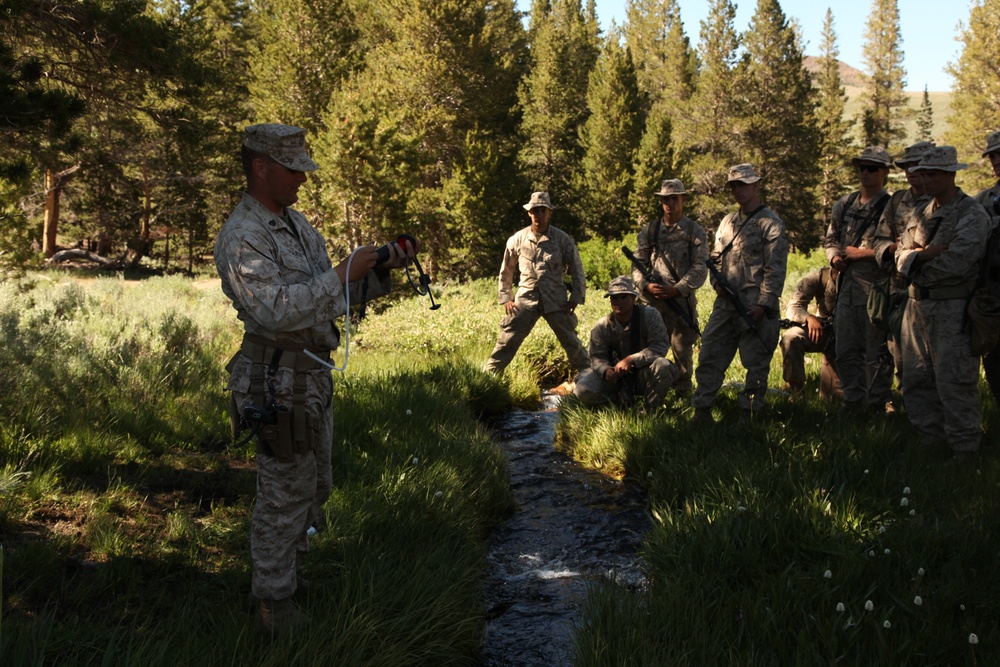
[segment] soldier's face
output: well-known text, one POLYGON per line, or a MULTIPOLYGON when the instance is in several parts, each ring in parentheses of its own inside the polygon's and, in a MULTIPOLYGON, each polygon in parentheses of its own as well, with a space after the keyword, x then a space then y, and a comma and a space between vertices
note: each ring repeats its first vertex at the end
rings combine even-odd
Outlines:
POLYGON ((857 170, 859 178, 859 182, 862 188, 881 188, 885 182, 888 172, 888 168, 876 163, 862 162, 857 165, 857 170))
POLYGON ((903 165, 906 178, 912 189, 918 193, 923 193, 923 171, 912 171, 911 167, 916 166, 916 163, 908 163, 903 165))
POLYGON ((261 183, 267 193, 277 205, 283 208, 293 205, 298 199, 297 193, 300 186, 308 180, 305 172, 293 170, 275 161, 267 161, 261 160, 263 167, 261 174, 261 183))
POLYGON ((661 196, 660 199, 665 219, 671 224, 676 224, 683 215, 684 201, 684 195, 673 194, 666 196, 661 196))
POLYGON ((537 232, 544 232, 548 229, 548 224, 551 213, 551 209, 544 207, 535 207, 529 210, 529 215, 531 219, 532 228, 537 232))
POLYGON ((752 200, 756 196, 757 190, 757 183, 745 183, 741 181, 732 181, 727 184, 735 201, 742 207, 752 200))
POLYGON ((636 298, 629 294, 615 294, 610 296, 611 305, 613 313, 618 321, 624 323, 631 320, 632 315, 636 298))
POLYGON ((992 152, 988 155, 995 174, 1000 179, 1000 149, 992 152))
POLYGON ((937 198, 948 193, 954 185, 955 177, 955 173, 942 170, 921 170, 923 173, 924 192, 932 197, 937 198))

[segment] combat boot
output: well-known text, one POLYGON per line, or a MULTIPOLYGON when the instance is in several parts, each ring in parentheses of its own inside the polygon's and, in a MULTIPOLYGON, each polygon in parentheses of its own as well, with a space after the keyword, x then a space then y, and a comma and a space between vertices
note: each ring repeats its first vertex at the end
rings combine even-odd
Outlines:
POLYGON ((290 598, 280 600, 264 599, 259 601, 257 621, 260 632, 273 638, 294 636, 302 630, 309 620, 299 611, 290 598))
POLYGON ((709 425, 714 423, 714 420, 712 412, 712 408, 706 407, 695 408, 693 423, 700 425, 709 425))

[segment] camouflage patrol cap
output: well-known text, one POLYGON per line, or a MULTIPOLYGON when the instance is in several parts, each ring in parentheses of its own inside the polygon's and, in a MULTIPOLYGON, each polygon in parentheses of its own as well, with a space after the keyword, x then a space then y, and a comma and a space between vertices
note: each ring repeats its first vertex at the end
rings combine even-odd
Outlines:
POLYGON ((269 156, 277 162, 294 171, 306 172, 318 170, 319 166, 307 154, 305 143, 305 130, 299 127, 276 124, 259 124, 246 127, 244 145, 249 149, 269 156))
POLYGON ((903 155, 897 158, 894 162, 895 166, 901 169, 906 169, 907 165, 912 166, 917 165, 929 149, 936 147, 933 141, 920 141, 905 148, 903 155))
POLYGON ((851 162, 855 167, 864 162, 877 164, 888 169, 892 168, 892 162, 888 152, 884 147, 872 145, 867 147, 862 151, 861 155, 852 159, 851 162))
POLYGON ((638 297, 638 292, 636 291, 631 277, 627 275, 623 275, 615 278, 610 282, 607 294, 605 294, 605 298, 617 295, 627 294, 638 297))
POLYGON ((940 146, 929 150, 921 159, 920 163, 916 166, 911 168, 914 171, 928 171, 932 170, 954 172, 967 168, 967 164, 957 162, 957 149, 953 146, 940 146))
POLYGON ((989 134, 987 138, 987 146, 985 152, 981 155, 986 158, 989 154, 1000 150, 1000 129, 989 134))
POLYGON ((663 197, 674 195, 686 194, 685 188, 680 179, 668 179, 663 181, 662 181, 659 192, 654 193, 654 196, 663 197))
POLYGON ((532 210, 534 208, 542 207, 550 209, 554 208, 550 202, 549 194, 546 192, 533 192, 527 204, 523 205, 523 208, 528 211, 532 210))
POLYGON ((727 183, 740 182, 748 184, 754 184, 762 179, 757 173, 752 165, 748 163, 742 163, 729 167, 727 183))

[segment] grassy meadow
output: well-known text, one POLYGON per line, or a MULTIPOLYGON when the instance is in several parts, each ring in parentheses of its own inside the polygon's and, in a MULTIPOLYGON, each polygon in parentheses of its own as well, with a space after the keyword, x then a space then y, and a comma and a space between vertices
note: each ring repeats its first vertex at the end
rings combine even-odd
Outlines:
MULTIPOLYGON (((265 642, 253 632, 248 541, 255 482, 252 445, 236 450, 227 436, 224 366, 239 343, 238 321, 215 281, 91 279, 51 272, 0 285, 0 587, 0 661, 1 665, 474 665, 484 620, 481 595, 489 530, 513 509, 502 455, 489 440, 488 422, 515 405, 534 406, 540 385, 556 384, 569 370, 552 333, 540 323, 502 380, 479 370, 493 345, 501 315, 492 279, 438 288, 441 309, 430 312, 428 300, 405 296, 372 304, 369 318, 352 333, 349 369, 335 380, 334 495, 328 504, 329 528, 313 538, 304 573, 312 586, 297 599, 312 621, 310 632, 293 642, 265 642)), ((988 665, 997 659, 1000 577, 997 571, 1000 466, 990 445, 977 465, 952 466, 945 452, 920 449, 905 418, 850 419, 817 398, 819 363, 811 362, 808 398, 795 404, 775 391, 767 417, 743 428, 736 423, 737 363, 730 370, 713 425, 693 427, 687 402, 677 400, 649 416, 628 409, 589 410, 566 401, 557 444, 586 464, 646 489, 655 526, 645 541, 649 585, 637 591, 595 582, 576 638, 578 665, 988 665)), ((608 306, 594 287, 579 312, 583 337, 608 306)), ((820 256, 792 256, 785 294, 820 256)), ((996 406, 983 393, 987 445, 1000 431, 996 406)), ((596 283, 621 270, 615 259, 590 271, 596 283)), ((780 354, 776 353, 770 380, 780 387, 780 354)), ((703 292, 700 309, 703 326, 712 300, 703 292)))

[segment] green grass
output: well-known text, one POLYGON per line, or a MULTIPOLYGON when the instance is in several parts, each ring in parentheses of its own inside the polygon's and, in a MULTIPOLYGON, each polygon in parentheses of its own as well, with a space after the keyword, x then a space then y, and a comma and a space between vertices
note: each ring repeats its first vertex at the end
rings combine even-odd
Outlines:
MULTIPOLYGON (((430 312, 428 300, 405 297, 373 304, 371 317, 353 331, 350 366, 335 384, 334 494, 327 506, 330 526, 312 540, 304 571, 313 588, 299 599, 313 629, 297 642, 265 642, 253 632, 248 541, 255 480, 252 449, 231 447, 225 425, 224 365, 239 342, 236 316, 215 285, 170 278, 76 281, 46 273, 27 285, 0 285, 0 567, 0 653, 2 665, 474 665, 483 624, 482 588, 489 531, 513 508, 504 461, 483 425, 515 405, 535 405, 539 382, 556 383, 570 372, 553 334, 540 323, 503 378, 480 371, 495 341, 501 314, 492 280, 435 288, 442 309, 430 312)), ((579 665, 993 664, 998 640, 995 516, 1000 515, 999 468, 991 446, 978 466, 951 467, 945 453, 920 449, 905 418, 871 422, 845 416, 813 395, 794 405, 776 392, 766 418, 745 427, 736 425, 736 390, 744 372, 734 361, 715 410, 717 424, 694 428, 686 401, 676 400, 652 415, 615 409, 587 410, 570 401, 565 406, 557 444, 587 464, 646 489, 654 523, 643 547, 649 583, 637 591, 606 583, 593 585, 576 639, 579 665)), ((583 336, 608 307, 597 288, 578 312, 583 336)), ((790 257, 786 295, 822 255, 790 257)), ((997 441, 1000 419, 991 398, 984 398, 986 441, 997 441)), ((705 289, 699 297, 704 325, 713 299, 705 289)), ((780 386, 780 355, 775 354, 770 381, 780 386)), ((808 365, 810 390, 818 385, 818 364, 808 365)))

